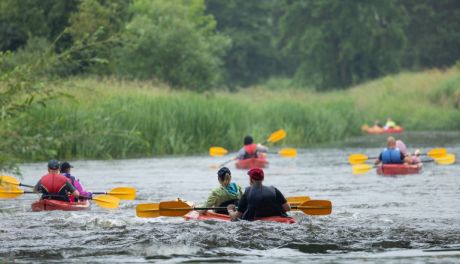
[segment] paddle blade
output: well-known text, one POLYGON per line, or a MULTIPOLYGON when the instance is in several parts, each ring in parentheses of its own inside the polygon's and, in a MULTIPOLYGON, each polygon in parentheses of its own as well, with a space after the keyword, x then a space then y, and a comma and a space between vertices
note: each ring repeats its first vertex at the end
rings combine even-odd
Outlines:
POLYGON ((454 163, 455 163, 455 155, 453 154, 446 154, 446 155, 440 158, 434 158, 436 163, 440 165, 450 165, 454 163))
POLYGON ((103 208, 113 209, 118 208, 119 204, 119 199, 116 197, 108 195, 98 195, 100 196, 93 197, 92 200, 99 206, 103 208))
POLYGON ((286 149, 282 149, 277 153, 283 157, 296 157, 297 153, 296 149, 292 148, 284 148, 286 149))
POLYGON ((14 185, 19 186, 20 184, 20 182, 15 178, 11 176, 3 175, 1 176, 0 177, 0 186, 7 187, 14 185))
POLYGON ((289 205, 293 206, 297 206, 307 201, 311 200, 309 196, 295 196, 293 197, 288 197, 286 198, 289 205))
POLYGON ((138 217, 147 218, 153 218, 161 216, 160 213, 159 204, 157 203, 150 203, 148 204, 138 204, 136 207, 136 214, 138 217))
POLYGON ((427 152, 427 155, 432 158, 437 159, 435 158, 440 158, 446 155, 447 154, 447 150, 444 148, 437 148, 433 149, 427 152))
POLYGON ((331 201, 327 200, 311 200, 305 202, 298 206, 297 207, 296 209, 300 210, 306 214, 311 215, 327 215, 331 214, 332 210, 332 205, 331 201))
POLYGON ((0 199, 13 199, 18 197, 25 193, 24 192, 24 191, 16 187, 12 186, 8 188, 6 188, 0 187, 0 199))
POLYGON ((177 201, 168 201, 160 202, 159 206, 160 210, 160 215, 162 216, 177 217, 182 216, 186 214, 190 211, 195 209, 186 203, 180 200, 179 201, 175 200, 177 201))
POLYGON ((228 152, 228 150, 222 147, 211 147, 209 150, 209 155, 214 157, 218 157, 226 155, 228 152))
POLYGON ((132 187, 116 187, 118 188, 114 188, 108 192, 107 193, 108 195, 116 197, 121 200, 134 200, 136 197, 136 189, 132 187))
POLYGON ((373 167, 367 164, 356 164, 358 165, 353 165, 352 169, 352 173, 355 174, 363 174, 369 172, 372 168, 373 167))
POLYGON ((287 134, 285 130, 283 129, 279 129, 281 130, 276 131, 271 134, 267 140, 267 142, 273 143, 278 141, 286 137, 287 134))
POLYGON ((357 154, 351 154, 349 157, 349 163, 352 165, 360 164, 365 163, 368 159, 369 157, 363 154, 359 154, 359 153, 357 154))

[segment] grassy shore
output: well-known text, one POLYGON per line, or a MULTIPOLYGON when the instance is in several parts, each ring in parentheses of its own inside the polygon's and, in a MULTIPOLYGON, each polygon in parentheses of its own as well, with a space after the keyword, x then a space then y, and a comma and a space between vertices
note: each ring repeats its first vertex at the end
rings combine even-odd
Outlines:
MULTIPOLYGON (((445 71, 435 70, 417 73, 404 73, 379 79, 347 90, 321 93, 298 89, 273 90, 263 86, 246 89, 236 93, 219 92, 199 94, 183 91, 173 91, 164 86, 146 82, 124 82, 111 79, 81 78, 65 80, 56 89, 71 96, 61 96, 45 108, 37 107, 27 115, 21 116, 14 124, 23 135, 46 135, 46 140, 42 144, 43 148, 54 150, 55 155, 61 159, 96 159, 140 157, 169 154, 207 153, 208 147, 218 145, 234 150, 239 148, 245 135, 252 135, 259 142, 263 142, 270 133, 280 128, 285 128, 289 136, 279 144, 300 147, 307 147, 360 134, 360 128, 363 123, 370 123, 377 119, 383 120, 390 116, 408 130, 460 130, 460 74, 458 70, 452 69, 445 71)), ((49 159, 45 155, 30 151, 23 151, 17 155, 26 160, 49 159)))

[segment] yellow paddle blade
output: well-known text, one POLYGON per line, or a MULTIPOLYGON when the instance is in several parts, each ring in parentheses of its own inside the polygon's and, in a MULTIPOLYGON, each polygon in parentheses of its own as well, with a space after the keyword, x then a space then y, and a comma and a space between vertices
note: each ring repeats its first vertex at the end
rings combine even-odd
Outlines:
POLYGON ((20 182, 15 178, 11 176, 3 175, 1 175, 0 178, 0 186, 9 187, 7 186, 14 185, 19 186, 20 182))
POLYGON ((277 153, 283 157, 296 157, 297 153, 296 149, 292 148, 284 148, 286 149, 282 149, 277 153))
POLYGON ((103 208, 113 209, 118 208, 119 204, 119 199, 116 197, 108 195, 98 195, 100 196, 93 197, 92 200, 99 206, 103 208))
POLYGON ((273 143, 278 141, 286 137, 287 134, 285 130, 283 129, 279 129, 281 130, 276 131, 271 134, 267 140, 267 142, 269 142, 273 143))
POLYGON ((351 154, 349 157, 349 163, 352 165, 360 164, 365 163, 368 159, 369 157, 363 154, 357 153, 359 154, 351 154))
POLYGON ((291 197, 286 197, 287 202, 292 206, 297 206, 307 201, 311 200, 309 196, 295 196, 291 197))
POLYGON ((18 197, 25 193, 24 192, 24 191, 15 186, 11 186, 8 188, 0 187, 0 199, 13 199, 18 197))
POLYGON ((296 207, 296 209, 300 210, 306 214, 311 215, 327 215, 331 214, 332 210, 332 205, 331 201, 327 200, 309 200, 296 207))
POLYGON ((119 199, 124 200, 134 200, 136 197, 136 189, 132 187, 116 187, 118 188, 114 188, 108 192, 107 193, 108 195, 116 197, 119 199))
POLYGON ((175 200, 177 201, 168 201, 160 202, 159 206, 160 210, 160 215, 163 216, 175 217, 182 216, 186 214, 190 211, 195 209, 186 203, 180 200, 179 201, 175 200))
POLYGON ((434 158, 436 163, 440 165, 450 165, 454 163, 455 163, 455 155, 453 154, 446 154, 446 155, 440 158, 434 158))
POLYGON ((228 150, 222 147, 211 147, 209 150, 209 155, 211 156, 218 157, 226 155, 228 152, 228 150))
POLYGON ((160 213, 159 204, 157 203, 149 203, 147 204, 138 204, 136 207, 136 214, 138 217, 147 218, 153 218, 161 216, 160 213))
POLYGON ((369 172, 373 167, 371 165, 365 164, 357 164, 352 166, 352 173, 355 174, 363 174, 369 172))
POLYGON ((444 148, 437 148, 433 149, 427 152, 427 155, 432 158, 437 159, 435 158, 440 158, 446 155, 447 154, 447 150, 444 148))

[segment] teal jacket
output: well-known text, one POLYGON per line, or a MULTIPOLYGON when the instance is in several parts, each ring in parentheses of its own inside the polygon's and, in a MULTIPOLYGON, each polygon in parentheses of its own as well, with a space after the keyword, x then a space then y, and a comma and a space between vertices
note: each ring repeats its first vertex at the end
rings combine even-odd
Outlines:
POLYGON ((234 183, 229 183, 232 185, 236 186, 237 191, 235 192, 237 193, 232 193, 226 188, 222 186, 219 187, 213 190, 209 196, 204 206, 207 207, 217 207, 221 205, 223 203, 230 200, 240 200, 243 194, 242 191, 241 186, 238 185, 234 183))

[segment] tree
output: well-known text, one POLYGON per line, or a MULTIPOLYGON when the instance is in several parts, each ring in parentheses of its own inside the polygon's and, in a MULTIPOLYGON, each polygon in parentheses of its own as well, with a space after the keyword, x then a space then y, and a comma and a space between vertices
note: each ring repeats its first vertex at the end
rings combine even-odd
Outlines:
POLYGON ((298 65, 295 75, 296 80, 303 84, 312 84, 318 89, 325 89, 337 87, 345 87, 372 78, 398 71, 401 51, 404 46, 405 40, 403 28, 405 24, 403 8, 397 5, 395 1, 376 1, 358 0, 353 2, 328 0, 321 1, 305 0, 299 1, 287 2, 286 9, 280 23, 280 44, 286 54, 295 54, 294 64, 298 65))

